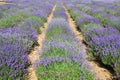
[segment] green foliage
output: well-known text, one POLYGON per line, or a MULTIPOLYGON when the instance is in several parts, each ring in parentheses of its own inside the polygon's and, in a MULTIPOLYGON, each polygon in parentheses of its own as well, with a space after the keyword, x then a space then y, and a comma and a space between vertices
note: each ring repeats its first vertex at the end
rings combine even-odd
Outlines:
MULTIPOLYGON (((67 33, 60 27, 52 27, 54 28, 50 28, 52 29, 48 31, 46 35, 48 37, 54 37, 52 36, 58 34, 58 35, 63 33, 67 33)), ((56 26, 60 26, 58 25, 56 25, 56 26)), ((54 26, 55 26, 55 25, 54 25, 54 26)))
POLYGON ((89 23, 89 24, 83 26, 85 27, 81 28, 81 30, 84 34, 91 30, 92 29, 96 28, 100 28, 101 26, 97 24, 93 23, 89 23))
POLYGON ((120 21, 115 21, 117 22, 110 22, 109 24, 114 27, 118 30, 120 31, 120 21))
POLYGON ((36 72, 37 71, 36 73, 38 78, 38 80, 79 80, 81 76, 82 77, 85 78, 82 80, 95 80, 93 77, 93 75, 83 68, 78 65, 80 64, 77 64, 71 61, 70 63, 64 62, 55 62, 47 66, 43 66, 41 65, 37 68, 36 72))
POLYGON ((43 54, 42 57, 68 57, 69 54, 67 54, 68 52, 63 49, 54 47, 51 47, 50 50, 43 54), (58 53, 59 53, 59 54, 58 55, 58 53))
POLYGON ((110 22, 110 20, 105 18, 101 18, 101 22, 103 26, 107 26, 110 22))
POLYGON ((53 22, 50 23, 47 30, 46 36, 46 40, 44 42, 43 49, 44 49, 42 53, 41 52, 41 57, 40 64, 38 60, 38 62, 36 70, 36 73, 38 80, 96 80, 93 77, 92 73, 89 72, 85 67, 86 66, 81 65, 84 61, 83 62, 81 56, 85 57, 81 54, 78 58, 75 57, 79 55, 75 55, 78 54, 79 54, 79 48, 76 41, 72 40, 71 41, 72 35, 71 28, 69 28, 69 25, 66 20, 62 19, 61 18, 58 22, 58 19, 55 19, 55 23, 53 18, 53 22), (76 62, 74 59, 76 59, 78 60, 76 62), (68 40, 69 39, 70 42, 67 42, 68 40), (62 43, 66 45, 61 45, 62 43), (60 35, 64 35, 63 37, 60 35), (59 41, 62 40, 64 41, 59 41), (69 38, 67 38, 68 36, 69 38), (74 58, 73 60, 73 56, 74 58))
POLYGON ((93 17, 100 19, 103 26, 107 26, 109 22, 110 22, 107 18, 103 17, 101 13, 95 13, 91 15, 95 16, 93 17))
POLYGON ((27 17, 26 14, 21 12, 22 13, 20 13, 16 15, 10 14, 12 15, 10 15, 5 18, 0 19, 0 29, 5 28, 13 27, 14 26, 19 22, 23 20, 27 17))
POLYGON ((101 14, 99 13, 94 13, 93 16, 100 19, 103 18, 101 14))
POLYGON ((82 22, 78 24, 77 25, 78 29, 82 30, 80 29, 84 28, 84 26, 90 24, 92 22, 88 21, 83 21, 85 22, 82 22))
MULTIPOLYGON (((5 68, 6 70, 5 69, 6 73, 2 75, 2 78, 0 75, 0 80, 14 80, 16 79, 12 76, 16 75, 16 76, 19 80, 23 80, 24 78, 23 79, 23 74, 18 74, 21 73, 22 73, 20 69, 19 68, 18 72, 15 73, 17 74, 11 75, 14 71, 13 70, 13 69, 8 66, 3 66, 3 67, 7 67, 5 68), (7 72, 8 71, 10 72, 7 72)), ((1 69, 2 68, 1 66, 0 71, 1 69)))
POLYGON ((79 12, 77 11, 72 11, 71 9, 70 13, 73 20, 76 20, 77 16, 78 18, 79 12))
POLYGON ((2 14, 0 14, 0 18, 2 18, 2 14))
POLYGON ((41 18, 37 16, 31 15, 33 16, 31 16, 27 19, 32 20, 34 20, 40 22, 41 20, 41 18))
POLYGON ((14 25, 11 20, 10 18, 2 18, 4 19, 0 19, 0 29, 4 28, 8 28, 14 25))
POLYGON ((48 21, 46 19, 46 18, 41 17, 43 18, 33 15, 31 16, 26 20, 34 20, 40 23, 41 26, 44 26, 44 22, 48 21))
POLYGON ((28 17, 26 13, 22 12, 18 12, 20 13, 16 13, 23 19, 28 17))
POLYGON ((120 8, 117 8, 118 12, 120 9, 120 8))
POLYGON ((110 10, 105 10, 105 12, 108 12, 106 13, 115 15, 118 14, 114 11, 110 10))
POLYGON ((120 55, 115 56, 109 55, 105 55, 107 56, 102 56, 101 59, 103 63, 111 66, 111 68, 112 66, 117 75, 119 75, 120 73, 120 68, 119 70, 120 66, 119 64, 120 62, 120 55), (113 67, 113 65, 114 65, 114 66, 113 67))

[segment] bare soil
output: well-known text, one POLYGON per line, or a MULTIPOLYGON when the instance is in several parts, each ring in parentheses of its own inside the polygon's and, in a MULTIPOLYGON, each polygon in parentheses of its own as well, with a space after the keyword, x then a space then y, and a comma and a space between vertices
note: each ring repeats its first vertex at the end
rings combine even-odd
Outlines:
POLYGON ((37 53, 40 53, 42 50, 42 44, 43 46, 42 42, 45 38, 46 30, 49 23, 52 19, 54 10, 55 10, 56 4, 53 8, 51 13, 48 18, 46 23, 45 23, 43 27, 40 27, 40 30, 43 32, 39 35, 38 36, 38 42, 39 46, 36 46, 32 52, 30 53, 29 58, 32 65, 28 68, 29 73, 26 80, 38 80, 36 75, 35 72, 34 63, 38 60, 40 59, 40 54, 37 53))
POLYGON ((0 1, 0 5, 11 4, 16 4, 11 2, 0 1))
MULTIPOLYGON (((101 80, 113 80, 111 79, 112 75, 108 70, 99 66, 98 63, 97 63, 93 61, 86 60, 86 63, 84 64, 89 64, 88 69, 88 70, 92 72, 96 80, 100 79, 101 80)), ((75 23, 71 17, 70 14, 64 5, 63 5, 65 9, 66 13, 68 17, 68 21, 74 33, 77 37, 78 40, 79 38, 79 41, 84 45, 82 46, 86 53, 86 51, 87 47, 82 43, 84 38, 84 37, 81 32, 78 31, 76 27, 75 23)))
POLYGON ((6 2, 0 2, 0 5, 6 4, 6 2))

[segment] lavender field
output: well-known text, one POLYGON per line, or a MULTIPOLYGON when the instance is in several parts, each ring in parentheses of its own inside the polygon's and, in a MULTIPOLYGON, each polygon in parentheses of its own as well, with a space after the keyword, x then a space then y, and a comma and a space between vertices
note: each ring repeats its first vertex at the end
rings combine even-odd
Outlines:
POLYGON ((62 0, 1 0, 0 3, 0 80, 120 80, 120 0, 62 0))

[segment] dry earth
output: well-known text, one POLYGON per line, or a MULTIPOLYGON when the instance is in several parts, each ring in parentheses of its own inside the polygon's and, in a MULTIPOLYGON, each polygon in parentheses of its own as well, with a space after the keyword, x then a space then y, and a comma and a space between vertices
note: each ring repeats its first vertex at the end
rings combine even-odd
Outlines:
POLYGON ((0 5, 6 4, 6 2, 0 2, 0 5))
MULTIPOLYGON (((84 64, 89 64, 88 69, 89 70, 92 72, 97 80, 99 79, 102 80, 112 80, 111 77, 112 76, 110 72, 106 69, 99 66, 98 63, 97 63, 93 61, 86 60, 86 63, 84 64)), ((75 22, 73 20, 70 15, 70 14, 64 5, 63 5, 65 10, 68 17, 68 21, 74 33, 77 37, 77 40, 78 38, 81 43, 82 43, 82 42, 84 38, 84 37, 81 32, 79 32, 76 28, 75 22)), ((83 43, 83 46, 82 46, 86 53, 86 49, 87 49, 85 45, 83 43)))
POLYGON ((40 30, 43 32, 39 35, 38 36, 38 42, 39 46, 35 47, 34 49, 29 56, 29 58, 31 62, 32 65, 28 68, 29 73, 27 79, 28 80, 37 80, 37 77, 35 73, 34 63, 37 62, 35 61, 40 59, 40 55, 37 53, 40 53, 42 50, 42 42, 45 38, 46 30, 49 23, 52 19, 54 10, 55 10, 56 4, 53 8, 51 13, 48 18, 46 23, 45 23, 43 27, 40 27, 40 30))

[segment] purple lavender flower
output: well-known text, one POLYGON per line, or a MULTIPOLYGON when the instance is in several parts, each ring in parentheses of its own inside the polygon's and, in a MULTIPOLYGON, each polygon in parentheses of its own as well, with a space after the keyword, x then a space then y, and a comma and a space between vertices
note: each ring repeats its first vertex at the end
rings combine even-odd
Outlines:
POLYGON ((118 61, 119 63, 120 54, 119 56, 120 50, 120 44, 119 40, 120 42, 120 37, 119 33, 116 29, 109 27, 107 28, 99 28, 93 29, 88 32, 85 37, 85 39, 89 46, 93 51, 93 55, 101 60, 104 64, 109 65, 115 70, 117 74, 120 74, 119 72, 120 72, 118 69, 119 66, 118 61), (117 66, 114 65, 117 64, 117 66))

